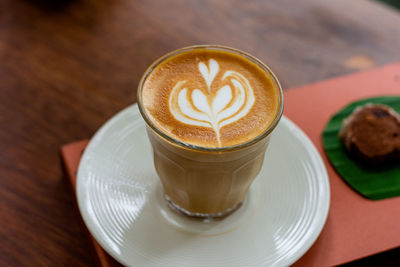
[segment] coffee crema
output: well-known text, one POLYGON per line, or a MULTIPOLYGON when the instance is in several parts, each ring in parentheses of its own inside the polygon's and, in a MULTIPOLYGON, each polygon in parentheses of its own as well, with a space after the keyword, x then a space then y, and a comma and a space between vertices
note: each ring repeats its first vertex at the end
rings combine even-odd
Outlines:
POLYGON ((224 147, 237 145, 253 139, 265 132, 273 122, 279 112, 279 98, 276 86, 270 76, 260 66, 243 56, 230 52, 203 48, 183 52, 177 55, 170 57, 155 67, 146 78, 143 85, 142 96, 143 107, 147 115, 154 125, 170 137, 191 145, 206 147, 224 147))

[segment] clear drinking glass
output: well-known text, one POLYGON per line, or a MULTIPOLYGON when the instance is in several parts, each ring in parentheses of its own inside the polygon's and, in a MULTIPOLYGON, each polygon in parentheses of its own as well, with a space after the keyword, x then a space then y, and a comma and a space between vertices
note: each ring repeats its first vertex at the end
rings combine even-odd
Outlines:
POLYGON ((207 218, 224 217, 240 207, 245 198, 251 184, 260 171, 263 164, 265 152, 270 140, 270 136, 282 116, 283 108, 283 92, 279 81, 270 69, 256 58, 244 52, 232 48, 215 45, 201 45, 183 48, 172 52, 155 61, 147 70, 142 77, 138 87, 138 104, 140 112, 146 123, 148 136, 152 144, 155 167, 164 189, 165 198, 171 207, 189 216, 207 218), (274 84, 275 91, 277 90, 279 110, 270 127, 257 137, 239 145, 224 147, 204 147, 187 144, 168 135, 156 126, 150 119, 143 106, 142 99, 142 89, 147 77, 158 65, 174 55, 196 49, 207 49, 220 50, 242 56, 255 63, 269 75, 274 84))

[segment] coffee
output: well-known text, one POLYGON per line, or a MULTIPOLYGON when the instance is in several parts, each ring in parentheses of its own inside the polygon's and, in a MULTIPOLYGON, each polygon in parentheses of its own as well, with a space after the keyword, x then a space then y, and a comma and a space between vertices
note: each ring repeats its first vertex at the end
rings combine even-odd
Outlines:
POLYGON ((282 91, 275 77, 266 66, 254 58, 240 51, 220 46, 196 46, 182 49, 174 52, 155 62, 144 75, 139 86, 138 99, 140 110, 148 125, 148 133, 153 149, 155 166, 162 183, 167 200, 177 209, 191 216, 214 217, 223 216, 239 207, 243 201, 252 182, 261 169, 271 132, 278 122, 282 113, 282 91))
POLYGON ((266 131, 276 117, 279 111, 278 93, 270 76, 259 66, 243 56, 224 51, 205 49, 198 49, 184 52, 167 59, 156 67, 145 80, 142 91, 143 104, 145 111, 156 126, 166 134, 175 139, 188 144, 207 147, 223 147, 237 145, 253 139, 266 131))

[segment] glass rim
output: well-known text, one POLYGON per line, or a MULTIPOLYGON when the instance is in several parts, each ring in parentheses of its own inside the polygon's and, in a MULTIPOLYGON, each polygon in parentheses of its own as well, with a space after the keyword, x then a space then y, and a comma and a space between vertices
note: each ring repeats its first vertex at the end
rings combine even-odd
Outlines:
POLYGON ((257 58, 245 52, 231 47, 220 45, 211 45, 194 45, 181 48, 168 53, 160 57, 156 60, 146 69, 139 82, 137 92, 137 101, 140 113, 148 126, 157 134, 161 137, 174 144, 186 149, 209 152, 219 152, 232 151, 248 147, 262 140, 270 134, 276 127, 282 117, 284 104, 283 90, 279 81, 276 76, 269 67, 257 58), (143 106, 141 93, 145 82, 147 78, 154 69, 163 62, 173 56, 195 49, 201 49, 220 50, 230 52, 242 56, 256 64, 271 77, 278 92, 278 99, 279 109, 273 121, 267 129, 259 135, 248 141, 231 146, 217 147, 209 147, 190 144, 176 139, 165 133, 154 124, 148 116, 143 106))

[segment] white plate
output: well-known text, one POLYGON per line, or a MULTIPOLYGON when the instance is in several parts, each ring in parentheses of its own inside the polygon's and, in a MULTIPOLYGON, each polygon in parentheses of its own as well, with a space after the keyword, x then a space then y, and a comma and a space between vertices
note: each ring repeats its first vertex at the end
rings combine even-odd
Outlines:
POLYGON ((263 169, 251 187, 244 204, 239 210, 224 220, 205 223, 183 217, 169 210, 163 200, 161 186, 153 166, 151 147, 146 135, 144 122, 140 116, 136 105, 132 105, 116 115, 99 130, 89 144, 83 156, 79 167, 77 185, 77 194, 79 207, 84 220, 91 233, 102 247, 122 264, 132 266, 284 266, 292 264, 306 252, 317 238, 325 222, 329 207, 330 195, 329 184, 326 169, 315 147, 302 131, 284 116, 273 134, 272 140, 267 152, 263 169))

